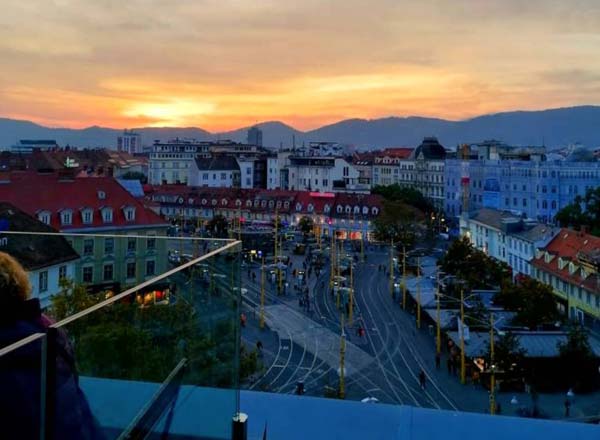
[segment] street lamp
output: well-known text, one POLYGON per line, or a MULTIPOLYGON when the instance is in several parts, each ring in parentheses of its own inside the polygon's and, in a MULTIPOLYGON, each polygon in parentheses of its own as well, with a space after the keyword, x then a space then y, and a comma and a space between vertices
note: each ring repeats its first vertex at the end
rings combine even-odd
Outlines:
POLYGON ((566 397, 570 400, 572 400, 573 399, 575 395, 572 389, 573 388, 569 388, 569 389, 566 394, 566 397))

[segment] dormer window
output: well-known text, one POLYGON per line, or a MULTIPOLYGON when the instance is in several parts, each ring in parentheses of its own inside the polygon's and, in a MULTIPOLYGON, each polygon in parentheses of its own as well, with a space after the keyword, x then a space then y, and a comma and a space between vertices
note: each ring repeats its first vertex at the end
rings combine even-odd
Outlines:
POLYGON ((302 205, 301 203, 297 203, 296 206, 296 211, 301 211, 302 209, 302 205))
POLYGON ((135 221, 135 208, 130 206, 128 206, 123 209, 125 218, 126 221, 130 222, 135 221))
POLYGON ((266 200, 262 200, 261 203, 261 207, 264 208, 266 207, 266 202, 267 204, 266 200))
POLYGON ((82 219, 82 223, 86 224, 90 224, 93 223, 93 209, 89 208, 85 208, 81 210, 82 219))
POLYGON ((274 202, 275 201, 271 200, 269 202, 269 208, 273 208, 274 206, 274 202))
POLYGON ((241 207, 242 205, 242 203, 240 199, 236 199, 235 205, 238 207, 241 207))
POLYGON ((70 210, 62 210, 60 214, 61 221, 61 225, 71 225, 72 223, 72 211, 70 210))
POLYGON ((276 206, 278 207, 276 208, 281 208, 282 204, 281 201, 277 201, 276 206))
POLYGON ((228 203, 226 199, 224 197, 221 201, 222 206, 227 206, 228 203))
POLYGON ((194 203, 194 199, 192 198, 188 198, 188 203, 189 205, 193 205, 194 203))
POLYGON ((330 205, 326 204, 324 206, 324 213, 329 213, 331 209, 330 205))
POLYGON ((359 214, 360 212, 360 208, 359 206, 355 206, 354 209, 354 214, 359 214))
POLYGON ((346 213, 349 214, 351 213, 351 207, 348 205, 346 205, 345 210, 346 213))
POLYGON ((99 190, 97 193, 98 198, 99 200, 103 200, 106 199, 106 193, 103 191, 99 190))
POLYGON ((364 215, 368 215, 369 211, 369 208, 366 206, 365 205, 362 209, 363 216, 364 215))
POLYGON ((343 211, 343 207, 341 205, 337 205, 337 206, 336 210, 338 214, 342 213, 343 211))
POLYGON ((374 207, 371 209, 372 215, 377 215, 379 211, 378 208, 374 207))
POLYGON ((246 207, 250 208, 251 206, 252 208, 252 202, 251 200, 247 200, 246 205, 246 207))
POLYGON ((204 198, 201 200, 201 204, 204 205, 205 205, 209 202, 206 201, 208 200, 204 198))
POLYGON ((48 211, 42 211, 38 213, 38 220, 43 223, 47 225, 49 225, 51 220, 51 213, 48 211))
POLYGON ((105 223, 112 223, 113 219, 113 213, 112 208, 108 207, 105 207, 101 209, 102 221, 105 223))
POLYGON ((314 210, 314 205, 312 204, 308 204, 307 209, 308 212, 313 212, 314 210))
POLYGON ((216 199, 212 199, 211 203, 212 203, 213 206, 216 206, 217 205, 217 201, 216 199))
POLYGON ((254 200, 254 206, 255 208, 259 206, 259 200, 254 200))
POLYGON ((291 202, 288 201, 284 202, 284 208, 287 209, 289 208, 290 204, 290 203, 291 202))

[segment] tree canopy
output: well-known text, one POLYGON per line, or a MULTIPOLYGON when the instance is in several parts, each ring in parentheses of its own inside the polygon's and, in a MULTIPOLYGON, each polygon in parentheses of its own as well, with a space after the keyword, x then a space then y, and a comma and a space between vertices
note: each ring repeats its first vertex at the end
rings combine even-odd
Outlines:
POLYGON ((374 194, 379 194, 387 201, 401 202, 416 208, 421 211, 427 213, 434 211, 434 208, 430 201, 419 191, 413 188, 401 186, 397 184, 383 186, 379 185, 374 187, 371 192, 374 194))
MULTIPOLYGON (((500 371, 502 371, 506 373, 515 372, 522 367, 523 360, 526 354, 526 350, 521 347, 519 339, 516 335, 511 332, 507 332, 498 338, 494 338, 494 363, 500 371)), ((485 358, 491 361, 491 352, 489 347, 485 358)))
POLYGON ((299 221, 298 226, 299 230, 305 235, 308 235, 313 229, 314 224, 312 218, 311 218, 307 216, 303 216, 299 221))
POLYGON ((383 204, 382 210, 379 216, 374 220, 374 234, 377 240, 388 242, 393 239, 395 243, 401 243, 407 247, 411 247, 415 238, 415 233, 418 228, 418 222, 424 218, 422 211, 403 202, 386 200, 383 204))
POLYGON ((600 187, 593 189, 588 189, 584 197, 577 196, 572 203, 567 205, 556 214, 555 219, 562 227, 570 227, 579 230, 583 226, 587 228, 592 235, 600 236, 600 187))
POLYGON ((562 320, 562 319, 557 307, 557 301, 550 286, 529 277, 524 277, 517 283, 503 283, 501 290, 494 298, 495 303, 501 305, 506 309, 517 313, 512 322, 513 324, 525 326, 532 329, 545 324, 552 324, 562 320))
POLYGON ((512 270, 506 263, 497 261, 478 249, 474 248, 467 237, 463 237, 452 242, 446 253, 439 261, 439 265, 446 274, 453 275, 465 281, 469 289, 477 289, 501 286, 505 282, 511 279, 512 270))

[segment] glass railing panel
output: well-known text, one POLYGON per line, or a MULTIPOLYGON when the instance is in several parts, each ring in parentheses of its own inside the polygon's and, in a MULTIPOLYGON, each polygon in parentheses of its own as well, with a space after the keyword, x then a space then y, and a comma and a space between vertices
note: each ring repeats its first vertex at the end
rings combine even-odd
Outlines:
MULTIPOLYGON (((232 417, 239 408, 238 374, 239 370, 240 245, 232 240, 224 240, 134 235, 44 234, 11 232, 7 235, 18 259, 18 247, 28 242, 34 249, 53 246, 52 261, 46 261, 47 276, 30 270, 34 297, 38 298, 46 314, 51 316, 59 333, 65 336, 73 352, 74 366, 80 377, 80 386, 93 414, 107 438, 116 438, 148 409, 148 403, 156 399, 176 399, 160 407, 162 422, 152 428, 194 437, 230 438, 232 417), (184 366, 165 393, 160 392, 162 385, 183 361, 184 366)), ((148 425, 148 417, 139 419, 148 425)))

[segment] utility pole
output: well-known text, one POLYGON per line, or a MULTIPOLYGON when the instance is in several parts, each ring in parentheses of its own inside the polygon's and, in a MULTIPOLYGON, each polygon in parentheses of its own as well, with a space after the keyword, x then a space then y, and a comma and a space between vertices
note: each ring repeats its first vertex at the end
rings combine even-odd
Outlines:
POLYGON ((353 264, 354 263, 350 262, 350 281, 349 300, 349 304, 348 323, 350 327, 352 325, 353 313, 353 297, 354 293, 353 280, 353 264))
POLYGON ((340 373, 339 392, 339 396, 342 400, 345 396, 345 358, 346 342, 346 338, 344 324, 344 315, 342 312, 341 317, 341 329, 340 352, 340 373))
POLYGON ((465 344, 464 333, 465 329, 464 322, 464 292, 462 288, 461 289, 460 309, 461 317, 460 341, 461 347, 461 383, 465 385, 465 344))
POLYGON ((402 277, 403 275, 402 282, 402 295, 403 293, 402 306, 405 311, 406 309, 406 293, 407 295, 406 288, 406 255, 405 246, 403 246, 403 272, 402 277))
MULTIPOLYGON (((278 256, 278 211, 276 208, 275 215, 275 227, 274 248, 274 263, 277 270, 277 274, 279 275, 278 256)), ((280 294, 281 292, 279 289, 278 293, 280 294)))
POLYGON ((494 353, 494 316, 492 312, 490 315, 490 368, 491 372, 490 385, 490 414, 494 415, 496 411, 495 396, 495 376, 494 353))
POLYGON ((420 268, 420 260, 421 259, 417 258, 417 318, 416 316, 417 328, 420 329, 421 327, 421 296, 420 275, 421 277, 420 268))
POLYGON ((336 246, 340 245, 339 246, 339 247, 336 251, 336 274, 338 282, 337 290, 336 295, 336 306, 339 310, 340 306, 341 284, 340 259, 340 256, 343 243, 342 239, 336 242, 336 246))
POLYGON ((393 299, 394 296, 394 275, 393 256, 393 252, 394 246, 393 239, 392 237, 390 244, 391 242, 390 249, 390 294, 393 299))
POLYGON ((361 262, 364 262, 364 241, 363 232, 361 232, 361 262))
POLYGON ((333 288, 334 284, 334 279, 335 273, 334 275, 335 255, 335 237, 334 233, 330 230, 331 234, 330 258, 330 288, 333 288))
POLYGON ((238 240, 241 241, 242 223, 242 221, 241 206, 238 211, 238 240))
POLYGON ((259 324, 261 329, 265 328, 264 327, 265 319, 264 313, 265 301, 265 258, 263 254, 262 258, 261 277, 261 284, 260 311, 260 315, 259 324))
POLYGON ((436 336, 436 351, 438 355, 441 353, 441 338, 440 307, 440 303, 439 280, 439 269, 436 273, 436 287, 435 291, 436 295, 436 319, 437 323, 436 336))

